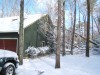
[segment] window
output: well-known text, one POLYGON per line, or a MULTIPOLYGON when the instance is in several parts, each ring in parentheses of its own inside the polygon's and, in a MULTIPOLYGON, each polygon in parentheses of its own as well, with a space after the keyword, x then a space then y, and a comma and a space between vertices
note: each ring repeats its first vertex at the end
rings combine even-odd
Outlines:
POLYGON ((42 41, 42 47, 45 46, 45 41, 42 41))

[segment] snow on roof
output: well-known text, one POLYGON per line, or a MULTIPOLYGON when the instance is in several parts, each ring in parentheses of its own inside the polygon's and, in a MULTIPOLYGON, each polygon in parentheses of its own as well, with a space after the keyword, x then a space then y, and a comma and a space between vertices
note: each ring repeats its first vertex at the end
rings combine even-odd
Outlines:
MULTIPOLYGON (((18 32, 19 30, 19 24, 20 20, 19 16, 13 16, 15 17, 10 17, 0 18, 0 32, 18 32)), ((45 15, 43 14, 35 14, 33 15, 24 15, 24 28, 31 24, 32 23, 39 19, 43 16, 45 15)))

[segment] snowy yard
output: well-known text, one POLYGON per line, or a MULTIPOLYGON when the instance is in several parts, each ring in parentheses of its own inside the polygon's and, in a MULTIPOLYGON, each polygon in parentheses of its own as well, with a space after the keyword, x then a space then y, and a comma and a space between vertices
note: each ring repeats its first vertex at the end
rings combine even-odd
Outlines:
POLYGON ((43 57, 34 59, 24 59, 24 63, 21 67, 20 65, 19 67, 16 72, 17 72, 17 75, 100 75, 100 55, 91 55, 89 58, 85 57, 85 53, 83 56, 83 54, 81 55, 67 55, 63 57, 61 55, 61 68, 59 69, 55 69, 55 57, 54 55, 48 56, 43 57))

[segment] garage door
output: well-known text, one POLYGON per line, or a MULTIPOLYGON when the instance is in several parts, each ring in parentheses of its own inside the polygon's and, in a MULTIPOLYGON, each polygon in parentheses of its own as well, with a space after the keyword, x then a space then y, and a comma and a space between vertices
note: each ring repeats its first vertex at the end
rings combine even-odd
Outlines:
POLYGON ((16 52, 17 40, 15 39, 0 39, 0 49, 4 49, 9 50, 16 52))

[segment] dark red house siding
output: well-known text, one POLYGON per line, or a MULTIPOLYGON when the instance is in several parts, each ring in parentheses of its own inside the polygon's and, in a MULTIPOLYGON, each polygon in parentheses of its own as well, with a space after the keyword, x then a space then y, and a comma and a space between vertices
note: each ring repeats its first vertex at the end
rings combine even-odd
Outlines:
POLYGON ((17 44, 17 39, 0 39, 0 49, 4 49, 9 50, 16 52, 17 44))

